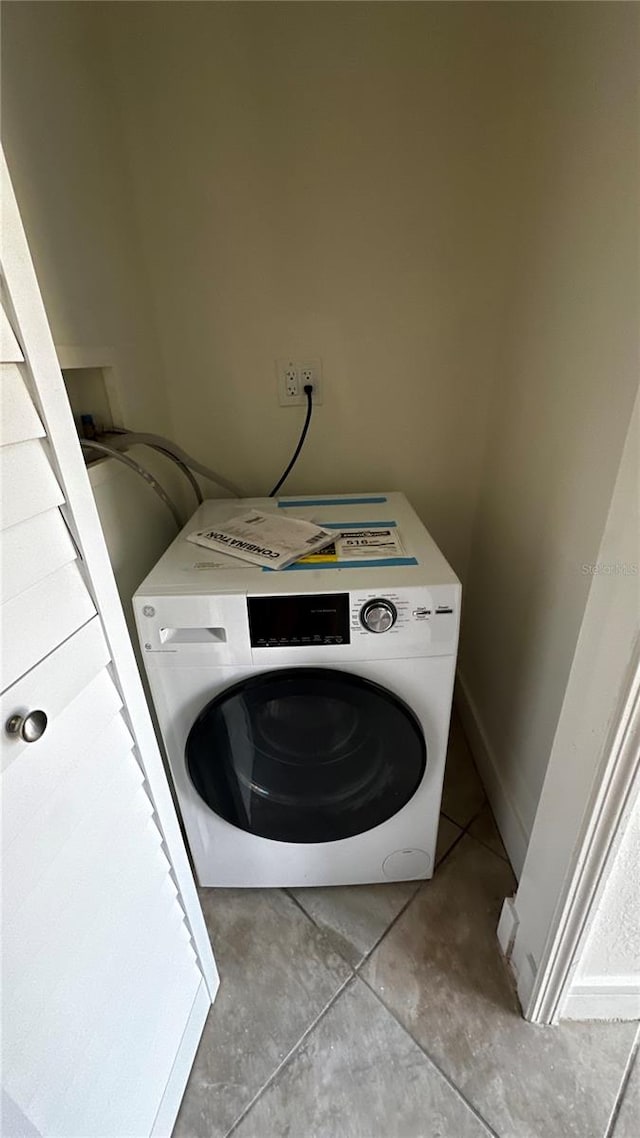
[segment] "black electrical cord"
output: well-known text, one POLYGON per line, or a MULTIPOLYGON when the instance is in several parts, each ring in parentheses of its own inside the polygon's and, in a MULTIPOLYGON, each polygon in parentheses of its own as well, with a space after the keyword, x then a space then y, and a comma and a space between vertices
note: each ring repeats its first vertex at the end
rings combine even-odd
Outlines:
POLYGON ((295 451, 289 463, 281 477, 274 487, 270 492, 269 497, 274 497, 287 478, 294 466, 302 449, 309 427, 311 419, 313 406, 312 397, 313 388, 311 384, 306 384, 303 389, 307 399, 307 408, 305 420, 301 434, 295 451))

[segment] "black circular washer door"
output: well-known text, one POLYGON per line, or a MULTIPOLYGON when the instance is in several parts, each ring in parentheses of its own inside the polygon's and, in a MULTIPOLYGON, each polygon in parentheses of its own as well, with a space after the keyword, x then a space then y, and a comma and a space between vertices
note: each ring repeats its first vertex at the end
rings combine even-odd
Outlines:
POLYGON ((411 799, 422 779, 427 764, 426 744, 417 718, 404 702, 373 681, 337 670, 311 667, 279 669, 243 680, 218 695, 203 709, 191 728, 186 745, 186 765, 193 784, 200 797, 216 814, 245 831, 273 840, 300 843, 330 842, 363 833, 392 817, 411 799))

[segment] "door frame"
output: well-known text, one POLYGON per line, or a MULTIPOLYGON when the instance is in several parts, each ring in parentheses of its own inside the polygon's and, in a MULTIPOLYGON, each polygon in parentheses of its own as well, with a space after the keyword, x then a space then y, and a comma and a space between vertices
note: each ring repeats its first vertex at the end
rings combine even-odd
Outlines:
MULTIPOLYGON (((525 1019, 538 1024, 551 1024, 571 1015, 571 990, 622 838, 635 806, 640 808, 640 568, 639 564, 640 492, 637 473, 640 466, 640 393, 634 408, 596 564, 581 567, 593 576, 547 771, 517 893, 505 901, 498 928, 498 939, 515 978, 525 1019)), ((617 1010, 607 1010, 606 1001, 594 1002, 593 1018, 618 1018, 625 995, 612 996, 617 1010)), ((637 1018, 637 994, 627 993, 628 1018, 637 1018)))
POLYGON ((551 1024, 564 1017, 570 1004, 572 983, 580 962, 618 848, 635 805, 640 799, 640 650, 637 649, 630 670, 628 689, 617 722, 612 725, 610 742, 603 758, 573 857, 571 869, 564 879, 544 949, 523 1010, 526 1018, 534 1023, 551 1024))

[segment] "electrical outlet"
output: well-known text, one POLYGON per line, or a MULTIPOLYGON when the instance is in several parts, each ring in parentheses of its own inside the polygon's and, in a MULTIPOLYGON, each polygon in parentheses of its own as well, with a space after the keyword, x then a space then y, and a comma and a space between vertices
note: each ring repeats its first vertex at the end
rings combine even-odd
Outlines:
POLYGON ((276 369, 278 381, 278 398, 280 406, 297 406, 306 405, 307 400, 304 391, 304 385, 312 384, 313 390, 312 398, 314 404, 322 403, 322 371, 321 360, 317 358, 311 358, 304 356, 304 363, 289 358, 276 360, 276 369))
POLYGON ((320 358, 310 359, 307 356, 304 361, 300 363, 298 368, 300 380, 300 391, 306 401, 304 390, 305 385, 311 384, 313 388, 313 394, 312 396, 314 404, 321 404, 323 400, 322 365, 320 358))
POLYGON ((290 398, 299 395, 298 369, 293 363, 289 362, 286 366, 284 371, 285 391, 285 395, 290 398))
POLYGON ((298 364, 290 358, 276 360, 276 369, 278 384, 278 395, 279 403, 284 406, 297 405, 301 391, 299 380, 298 364))
POLYGON ((289 358, 276 361, 277 374, 280 399, 287 401, 300 395, 301 390, 299 382, 299 373, 297 363, 289 358))

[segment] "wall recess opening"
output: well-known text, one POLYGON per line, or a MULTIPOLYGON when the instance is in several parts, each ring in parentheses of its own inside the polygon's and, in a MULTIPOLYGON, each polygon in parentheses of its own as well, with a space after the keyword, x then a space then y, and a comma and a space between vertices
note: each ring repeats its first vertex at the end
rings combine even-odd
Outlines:
POLYGON ((77 429, 80 436, 85 437, 83 426, 83 417, 91 416, 94 424, 95 431, 99 433, 110 431, 114 426, 113 415, 106 387, 103 369, 96 367, 66 368, 62 372, 77 429))
MULTIPOLYGON (((105 442, 114 439, 123 428, 123 421, 115 383, 114 370, 111 364, 97 362, 94 353, 87 353, 84 359, 79 349, 59 350, 62 374, 78 435, 81 439, 92 440, 99 439, 105 442), (63 356, 72 354, 75 358, 66 361, 63 356)), ((105 455, 86 449, 84 453, 87 464, 104 461, 105 455)))

